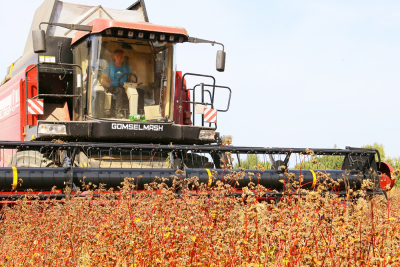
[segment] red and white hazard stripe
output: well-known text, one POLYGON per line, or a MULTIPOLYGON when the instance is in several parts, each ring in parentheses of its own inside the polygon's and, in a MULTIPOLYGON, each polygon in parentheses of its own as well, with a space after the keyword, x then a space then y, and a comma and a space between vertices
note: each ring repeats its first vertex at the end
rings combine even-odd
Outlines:
POLYGON ((217 110, 215 109, 208 108, 204 108, 204 120, 205 122, 209 122, 216 123, 217 121, 217 110))
POLYGON ((33 115, 43 114, 43 99, 28 99, 28 114, 33 115))

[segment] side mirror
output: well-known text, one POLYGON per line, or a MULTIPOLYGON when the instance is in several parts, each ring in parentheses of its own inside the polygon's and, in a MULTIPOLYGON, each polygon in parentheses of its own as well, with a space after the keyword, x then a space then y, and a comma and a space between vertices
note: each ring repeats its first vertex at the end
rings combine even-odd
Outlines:
POLYGON ((225 60, 226 54, 223 50, 219 50, 217 51, 216 66, 216 70, 220 72, 224 72, 225 68, 225 60))
POLYGON ((45 31, 43 30, 33 30, 32 33, 33 49, 35 53, 41 53, 46 52, 46 46, 45 31))

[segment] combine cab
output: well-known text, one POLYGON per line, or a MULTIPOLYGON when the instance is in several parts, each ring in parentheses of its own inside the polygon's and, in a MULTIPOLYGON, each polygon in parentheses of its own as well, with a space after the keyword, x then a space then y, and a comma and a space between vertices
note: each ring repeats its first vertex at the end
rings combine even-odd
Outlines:
MULTIPOLYGON (((213 76, 181 72, 174 69, 176 43, 206 43, 223 45, 213 41, 190 37, 184 28, 155 25, 148 22, 144 1, 140 1, 125 10, 77 5, 54 0, 46 0, 36 12, 23 56, 10 66, 0 88, 0 140, 8 140, 0 142, 0 188, 5 199, 27 193, 28 188, 34 192, 46 192, 55 187, 61 190, 67 186, 76 191, 85 183, 117 188, 126 177, 138 178, 136 186, 138 190, 144 190, 146 184, 159 181, 158 177, 171 178, 177 170, 181 170, 177 190, 185 187, 185 178, 198 177, 197 185, 204 185, 210 188, 219 180, 231 184, 237 194, 252 181, 271 190, 264 197, 279 197, 286 184, 279 180, 286 180, 289 173, 304 177, 301 188, 313 189, 319 179, 316 170, 289 170, 291 155, 310 155, 308 149, 264 148, 225 146, 217 130, 216 113, 229 111, 231 91, 229 87, 217 85, 213 76), (270 169, 263 172, 252 170, 258 174, 256 181, 247 173, 239 180, 231 175, 243 163, 243 155, 261 155, 270 169), (217 111, 214 106, 215 92, 227 90, 226 109, 217 111), (192 76, 204 78, 209 83, 200 83, 191 88, 186 88, 186 80, 192 76), (196 95, 202 99, 196 101, 196 95)), ((346 188, 360 188, 364 179, 372 179, 376 185, 373 191, 391 187, 390 166, 375 162, 375 150, 349 149, 342 150, 315 149, 313 153, 323 156, 339 156, 343 161, 340 170, 323 170, 334 180, 339 182, 334 188, 343 195, 346 188), (342 180, 345 173, 348 180, 342 180)), ((225 52, 220 49, 217 53, 217 71, 225 71, 225 52)), ((172 179, 167 184, 172 186, 172 179)))
MULTIPOLYGON (((176 43, 188 42, 189 37, 185 29, 155 25, 142 20, 146 17, 140 11, 106 9, 101 7, 87 7, 51 0, 47 0, 38 10, 34 19, 32 37, 28 39, 24 56, 12 65, 8 79, 1 88, 2 93, 2 122, 4 130, 0 132, 0 139, 6 140, 37 141, 59 139, 66 141, 136 142, 200 144, 207 144, 219 142, 214 127, 192 126, 188 92, 182 81, 182 74, 174 69, 174 56, 176 43), (72 24, 75 22, 86 23, 87 25, 72 24), (47 30, 36 30, 40 27, 47 30)), ((214 82, 212 94, 216 87, 214 82)), ((214 106, 211 100, 210 107, 214 106)))

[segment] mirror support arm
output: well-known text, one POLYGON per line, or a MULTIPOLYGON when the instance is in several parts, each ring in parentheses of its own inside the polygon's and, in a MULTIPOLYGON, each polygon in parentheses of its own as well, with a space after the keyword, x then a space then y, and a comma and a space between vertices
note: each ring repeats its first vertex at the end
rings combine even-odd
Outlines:
POLYGON ((193 43, 210 43, 213 47, 215 43, 216 44, 221 45, 223 49, 221 50, 224 51, 224 46, 223 44, 218 42, 212 41, 207 40, 193 37, 189 37, 188 40, 188 42, 193 43))
POLYGON ((52 26, 57 26, 65 28, 72 30, 82 31, 86 31, 91 32, 93 28, 93 26, 81 25, 75 24, 55 23, 45 22, 41 22, 39 25, 39 30, 33 30, 32 33, 33 49, 35 53, 42 53, 46 52, 46 42, 45 31, 40 29, 42 24, 46 24, 52 26))
POLYGON ((46 24, 52 26, 57 26, 65 28, 72 30, 82 31, 86 31, 91 32, 93 27, 93 26, 82 25, 74 24, 56 23, 45 22, 41 22, 39 25, 39 30, 41 29, 41 25, 44 24, 46 24))
POLYGON ((221 45, 223 49, 217 51, 216 66, 217 71, 222 72, 225 70, 225 62, 226 54, 224 50, 224 45, 221 43, 216 42, 198 38, 193 37, 189 37, 188 40, 188 42, 193 43, 210 43, 213 47, 215 43, 216 44, 221 45))

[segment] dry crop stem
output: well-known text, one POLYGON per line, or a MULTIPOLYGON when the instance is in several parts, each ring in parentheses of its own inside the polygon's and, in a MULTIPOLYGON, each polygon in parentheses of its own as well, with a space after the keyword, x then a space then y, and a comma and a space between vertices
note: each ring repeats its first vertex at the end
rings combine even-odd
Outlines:
MULTIPOLYGON (((205 193, 201 184, 196 195, 186 192, 179 198, 174 195, 171 189, 164 187, 162 195, 150 190, 145 193, 130 194, 134 182, 130 178, 119 193, 108 193, 95 200, 90 196, 82 199, 73 198, 61 204, 55 201, 42 203, 37 200, 20 200, 15 206, 3 208, 0 224, 0 262, 1 266, 400 266, 400 190, 393 190, 389 195, 389 206, 384 197, 378 196, 372 199, 361 197, 354 201, 339 199, 333 194, 322 194, 318 191, 310 191, 301 197, 297 195, 285 198, 278 204, 257 201, 253 192, 245 188, 246 198, 230 198, 231 186, 220 182, 214 187, 211 195, 205 193)), ((265 189, 255 186, 256 191, 265 189)))

